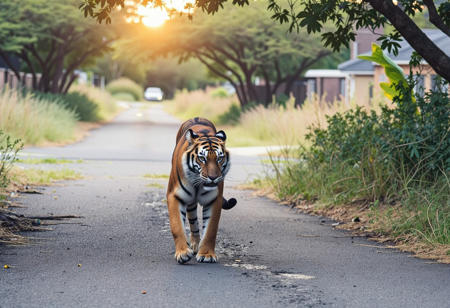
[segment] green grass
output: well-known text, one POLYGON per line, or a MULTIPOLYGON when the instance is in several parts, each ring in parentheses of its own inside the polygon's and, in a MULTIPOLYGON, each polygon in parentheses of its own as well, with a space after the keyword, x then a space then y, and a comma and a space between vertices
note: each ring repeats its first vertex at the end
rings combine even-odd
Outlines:
POLYGON ((81 174, 71 169, 64 168, 60 169, 50 170, 46 170, 34 168, 26 169, 13 168, 11 172, 11 178, 12 182, 21 184, 26 185, 50 185, 56 181, 69 180, 74 180, 84 178, 81 174))
POLYGON ((432 244, 436 243, 450 245, 450 182, 443 178, 431 187, 410 189, 402 204, 403 208, 399 209, 399 216, 392 216, 389 212, 384 215, 383 221, 388 221, 385 225, 385 229, 396 236, 401 237, 411 235, 422 239, 432 244))
POLYGON ((9 89, 4 89, 0 94, 0 129, 13 138, 21 139, 25 144, 38 145, 47 142, 63 142, 75 139, 75 128, 77 121, 76 114, 63 106, 43 99, 38 99, 30 94, 23 95, 15 90, 9 89))
MULTIPOLYGON (((450 183, 447 176, 443 176, 432 184, 428 181, 409 183, 405 182, 403 187, 388 187, 383 191, 383 195, 390 194, 389 201, 383 197, 377 197, 375 201, 371 197, 373 193, 374 186, 361 181, 360 168, 349 168, 345 165, 316 165, 312 166, 305 163, 279 158, 263 161, 271 171, 263 175, 244 186, 244 188, 263 189, 269 189, 281 200, 289 200, 295 202, 304 202, 313 203, 315 209, 320 210, 342 206, 351 206, 355 200, 364 204, 369 216, 368 224, 369 230, 392 237, 400 241, 408 241, 414 239, 434 245, 450 245, 450 183)), ((379 169, 384 174, 379 177, 387 179, 386 170, 379 169)))
POLYGON ((169 175, 167 174, 144 174, 143 176, 144 178, 155 179, 168 179, 169 177, 169 175))
POLYGON ((83 163, 83 160, 69 160, 65 159, 47 158, 40 159, 38 158, 31 158, 27 159, 20 159, 16 160, 16 162, 24 164, 68 164, 79 163, 83 163))

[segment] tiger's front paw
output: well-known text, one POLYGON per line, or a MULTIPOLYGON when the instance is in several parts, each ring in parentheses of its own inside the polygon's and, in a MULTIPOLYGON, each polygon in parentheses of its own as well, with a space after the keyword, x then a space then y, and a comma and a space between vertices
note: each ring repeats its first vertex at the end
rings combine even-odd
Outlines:
POLYGON ((176 251, 175 254, 175 258, 179 264, 183 264, 187 262, 192 258, 194 254, 192 250, 193 249, 187 248, 183 249, 181 249, 176 251))
POLYGON ((213 252, 202 253, 198 252, 196 258, 197 262, 204 263, 215 263, 219 260, 218 259, 215 253, 213 252))

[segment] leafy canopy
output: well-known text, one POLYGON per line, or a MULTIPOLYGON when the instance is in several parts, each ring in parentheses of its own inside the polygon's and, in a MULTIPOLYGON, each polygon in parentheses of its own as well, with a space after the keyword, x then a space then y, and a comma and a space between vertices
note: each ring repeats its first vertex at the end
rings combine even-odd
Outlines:
POLYGON ((318 61, 330 53, 320 42, 317 36, 307 34, 305 30, 289 33, 287 24, 275 24, 270 19, 270 15, 262 1, 253 5, 252 9, 238 7, 228 4, 225 9, 212 16, 202 12, 196 12, 192 21, 182 17, 173 19, 161 28, 147 30, 129 42, 129 50, 135 50, 136 54, 147 55, 151 57, 163 56, 170 54, 177 56, 183 61, 193 57, 208 67, 213 74, 227 80, 235 87, 242 105, 252 102, 267 103, 272 100, 272 95, 276 94, 281 84, 285 84, 286 94, 289 95, 293 82, 318 61), (254 86, 256 77, 265 80, 265 84, 273 86, 263 95, 258 94, 254 86))
POLYGON ((80 13, 78 6, 79 0, 28 0, 18 1, 0 0, 0 56, 14 73, 20 82, 24 82, 23 78, 18 71, 25 71, 31 73, 33 77, 33 88, 40 91, 57 93, 66 92, 76 77, 75 70, 92 63, 94 59, 110 49, 109 44, 114 38, 114 27, 98 26, 95 21, 85 19, 80 13), (17 68, 8 60, 12 57, 19 59, 22 67, 17 68), (40 73, 42 77, 39 81, 36 74, 40 73))
MULTIPOLYGON (((393 25, 393 30, 386 34, 380 33, 381 48, 397 54, 403 36, 414 49, 445 79, 450 80, 450 57, 436 46, 421 30, 412 18, 427 9, 430 23, 450 37, 450 2, 441 0, 437 5, 431 0, 370 0, 288 0, 287 2, 278 0, 268 0, 267 8, 271 13, 271 18, 280 23, 288 23, 290 32, 305 27, 308 33, 320 33, 324 45, 338 51, 344 46, 348 47, 350 41, 354 41, 357 29, 366 28, 376 32, 382 27, 393 25), (334 25, 333 29, 326 29, 328 22, 334 25)), ((100 22, 104 21, 111 22, 110 15, 115 7, 124 5, 125 0, 86 0, 79 6, 86 16, 92 16, 100 22)), ((210 14, 214 14, 224 7, 225 0, 196 0, 194 5, 187 3, 187 8, 197 7, 210 14)), ((137 0, 136 2, 146 5, 165 6, 165 2, 161 0, 137 0)), ((248 0, 232 0, 232 4, 240 6, 248 5, 252 6, 257 5, 262 1, 255 1, 250 4, 248 0)))

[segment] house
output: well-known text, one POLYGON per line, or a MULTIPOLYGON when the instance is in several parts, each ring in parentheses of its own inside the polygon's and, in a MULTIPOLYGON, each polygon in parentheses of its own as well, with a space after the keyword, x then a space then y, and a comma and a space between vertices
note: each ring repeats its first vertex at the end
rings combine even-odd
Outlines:
POLYGON ((347 74, 338 70, 326 69, 311 69, 306 72, 304 78, 306 82, 306 94, 307 98, 312 99, 316 94, 325 101, 329 103, 339 100, 346 96, 346 86, 347 74))
MULTIPOLYGON (((352 99, 356 99, 360 102, 369 103, 375 100, 384 100, 384 95, 378 83, 388 81, 384 72, 384 68, 377 64, 366 60, 358 59, 358 55, 365 54, 371 54, 371 45, 380 36, 368 30, 359 30, 357 34, 356 39, 351 46, 351 59, 340 64, 337 70, 328 70, 330 75, 328 76, 323 75, 320 81, 324 86, 320 89, 312 84, 307 89, 308 93, 316 93, 321 95, 324 93, 335 93, 335 86, 327 86, 340 73, 345 76, 344 89, 340 93, 347 103, 352 99)), ((429 64, 423 61, 420 66, 412 72, 421 74, 417 81, 416 90, 418 93, 433 88, 435 84, 437 76, 429 64)), ((403 41, 397 55, 386 52, 387 55, 398 65, 403 69, 405 75, 408 75, 410 71, 409 62, 414 49, 405 41, 403 41)), ((424 33, 440 48, 447 54, 450 54, 450 38, 445 34, 439 30, 431 29, 423 29, 424 33)), ((309 70, 305 76, 314 76, 318 70, 309 70)))

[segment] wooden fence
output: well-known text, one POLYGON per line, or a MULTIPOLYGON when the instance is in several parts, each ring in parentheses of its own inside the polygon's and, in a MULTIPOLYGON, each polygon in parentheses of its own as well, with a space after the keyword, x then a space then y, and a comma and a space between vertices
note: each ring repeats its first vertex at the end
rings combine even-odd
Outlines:
MULTIPOLYGON (((33 74, 29 73, 20 72, 20 74, 22 81, 19 81, 17 77, 12 70, 5 68, 0 68, 0 89, 2 89, 6 86, 9 86, 9 88, 17 88, 25 86, 25 88, 32 89, 32 75, 33 74)), ((37 76, 37 82, 39 82, 42 75, 38 73, 37 76)))
MULTIPOLYGON (((33 82, 31 73, 20 72, 21 81, 19 81, 17 77, 13 71, 9 69, 0 67, 0 90, 7 86, 15 89, 23 86, 28 89, 32 89, 33 82)), ((80 71, 81 72, 77 72, 78 76, 78 82, 83 83, 87 83, 99 88, 104 89, 105 87, 105 77, 97 74, 92 74, 92 78, 88 78, 88 74, 80 71)), ((41 78, 41 74, 37 72, 36 76, 36 80, 37 84, 39 83, 41 78)))

